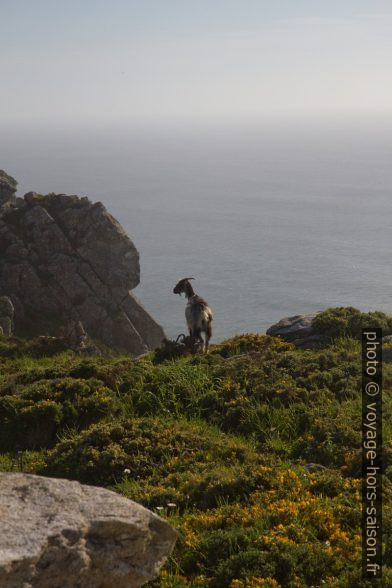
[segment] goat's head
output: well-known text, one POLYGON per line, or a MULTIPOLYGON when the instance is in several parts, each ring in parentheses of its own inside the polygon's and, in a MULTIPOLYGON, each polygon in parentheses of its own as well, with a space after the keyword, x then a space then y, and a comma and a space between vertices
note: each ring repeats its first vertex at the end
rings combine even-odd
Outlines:
POLYGON ((173 290, 173 293, 181 295, 182 293, 186 294, 187 290, 187 286, 190 287, 189 280, 193 280, 195 278, 189 277, 191 278, 185 278, 179 281, 176 285, 173 290))

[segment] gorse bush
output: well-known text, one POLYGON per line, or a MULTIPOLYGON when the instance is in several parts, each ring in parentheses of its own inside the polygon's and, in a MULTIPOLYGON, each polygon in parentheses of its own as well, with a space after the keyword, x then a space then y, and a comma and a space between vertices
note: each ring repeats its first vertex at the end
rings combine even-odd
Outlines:
POLYGON ((363 328, 382 328, 384 336, 392 334, 392 316, 379 311, 364 313, 353 307, 338 307, 325 310, 317 315, 312 322, 312 326, 315 331, 323 335, 330 340, 345 337, 361 338, 361 333, 363 328))
MULTIPOLYGON (((167 417, 161 418, 152 417, 124 420, 116 423, 106 422, 94 425, 78 434, 74 434, 61 440, 48 455, 48 471, 57 475, 69 477, 72 473, 83 482, 109 484, 123 478, 124 469, 129 469, 131 478, 147 478, 156 473, 159 478, 168 474, 173 465, 175 472, 185 471, 189 474, 200 467, 210 467, 219 463, 241 463, 250 452, 246 445, 234 440, 230 441, 210 432, 205 426, 175 421, 167 417)), ((261 463, 261 457, 251 454, 255 464, 261 463)))
POLYGON ((261 455, 236 438, 223 436, 202 424, 174 421, 156 418, 142 418, 123 421, 117 424, 105 423, 94 425, 85 431, 62 440, 48 455, 42 473, 64 477, 76 477, 79 481, 105 485, 117 484, 123 493, 151 508, 172 502, 181 511, 196 507, 202 511, 214 507, 222 501, 227 503, 247 498, 255 490, 268 490, 269 484, 264 464, 270 463, 269 457, 261 455))
POLYGON ((57 434, 66 428, 83 428, 107 416, 114 416, 120 413, 121 409, 113 391, 106 387, 98 380, 93 379, 87 380, 68 378, 55 379, 51 380, 42 379, 33 383, 29 383, 13 394, 4 394, 0 396, 0 448, 4 451, 15 449, 33 449, 50 446, 55 443, 57 434))
POLYGON ((217 345, 214 346, 213 353, 226 358, 242 354, 262 353, 265 354, 277 352, 283 352, 294 348, 293 345, 282 340, 264 335, 252 334, 247 334, 243 335, 238 335, 217 345))
MULTIPOLYGON (((261 335, 240 335, 212 347, 209 355, 190 353, 174 344, 138 359, 122 356, 80 357, 37 340, 0 339, 0 468, 68 478, 109 487, 165 516, 180 532, 174 554, 153 587, 260 588, 316 586, 364 588, 370 584, 361 579, 360 501, 361 441, 361 347, 358 339, 362 326, 381 326, 387 335, 391 319, 382 313, 363 313, 350 309, 331 309, 316 316, 316 325, 326 337, 326 344, 318 350, 300 350, 277 338, 261 335)), ((383 526, 385 546, 384 586, 392 585, 392 514, 392 365, 383 363, 384 402, 384 497, 383 526)))

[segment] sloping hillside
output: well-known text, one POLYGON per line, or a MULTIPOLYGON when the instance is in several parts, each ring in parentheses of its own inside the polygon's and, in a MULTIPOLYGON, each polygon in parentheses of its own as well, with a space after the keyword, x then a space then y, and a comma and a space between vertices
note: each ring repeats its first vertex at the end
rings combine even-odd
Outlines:
MULTIPOLYGON (((328 586, 382 586, 361 581, 360 490, 361 442, 360 342, 331 328, 333 316, 322 326, 336 337, 319 350, 301 350, 274 337, 244 334, 212 347, 210 355, 185 355, 181 347, 173 345, 135 360, 127 356, 80 357, 69 351, 62 352, 50 341, 0 338, 0 468, 74 479, 114 489, 168 518, 181 534, 173 556, 155 586, 229 588, 328 586)), ((392 467, 388 468, 392 454, 392 366, 384 364, 384 463, 386 467, 384 489, 384 585, 392 585, 392 467)))

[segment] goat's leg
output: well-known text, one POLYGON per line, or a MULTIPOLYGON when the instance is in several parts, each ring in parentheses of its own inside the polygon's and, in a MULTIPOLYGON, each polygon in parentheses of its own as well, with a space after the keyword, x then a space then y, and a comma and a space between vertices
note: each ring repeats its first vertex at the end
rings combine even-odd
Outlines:
POLYGON ((205 333, 206 338, 205 345, 204 349, 207 354, 209 350, 209 342, 212 336, 212 329, 211 324, 208 324, 205 333))
POLYGON ((203 352, 204 346, 204 340, 201 334, 201 331, 196 329, 194 331, 194 337, 198 342, 200 346, 201 352, 203 352))
POLYGON ((199 338, 197 332, 190 327, 189 326, 189 330, 190 344, 189 343, 191 353, 194 354, 196 351, 196 343, 197 343, 199 338))

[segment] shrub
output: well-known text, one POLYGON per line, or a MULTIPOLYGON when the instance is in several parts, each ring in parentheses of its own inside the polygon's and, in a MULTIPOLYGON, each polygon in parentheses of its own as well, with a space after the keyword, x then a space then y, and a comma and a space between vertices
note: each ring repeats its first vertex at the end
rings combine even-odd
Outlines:
POLYGON ((315 331, 323 335, 329 340, 345 337, 361 338, 361 332, 362 328, 370 327, 375 328, 382 328, 384 336, 392 334, 392 316, 378 311, 374 312, 364 313, 353 307, 338 307, 328 309, 318 314, 313 320, 312 325, 315 331))
POLYGON ((173 471, 191 473, 202 468, 210 468, 219 463, 231 462, 238 463, 247 455, 252 455, 255 463, 262 461, 242 443, 211 432, 204 426, 169 420, 166 416, 162 419, 154 417, 124 420, 118 423, 108 422, 93 425, 88 429, 63 439, 49 454, 45 473, 52 475, 76 478, 83 482, 102 484, 111 484, 124 478, 124 469, 130 469, 130 476, 133 480, 166 477, 173 471))
POLYGON ((114 415, 119 413, 121 409, 113 392, 107 388, 98 380, 92 379, 87 381, 68 378, 50 380, 41 380, 25 386, 21 391, 15 390, 13 394, 6 394, 0 397, 0 448, 4 451, 9 451, 16 447, 20 449, 34 449, 44 447, 49 447, 55 443, 57 435, 66 428, 83 428, 103 418, 114 415))
POLYGON ((283 352, 294 348, 293 345, 284 341, 267 335, 251 334, 245 334, 243 335, 238 335, 213 346, 212 352, 226 358, 241 354, 273 352, 283 352))

